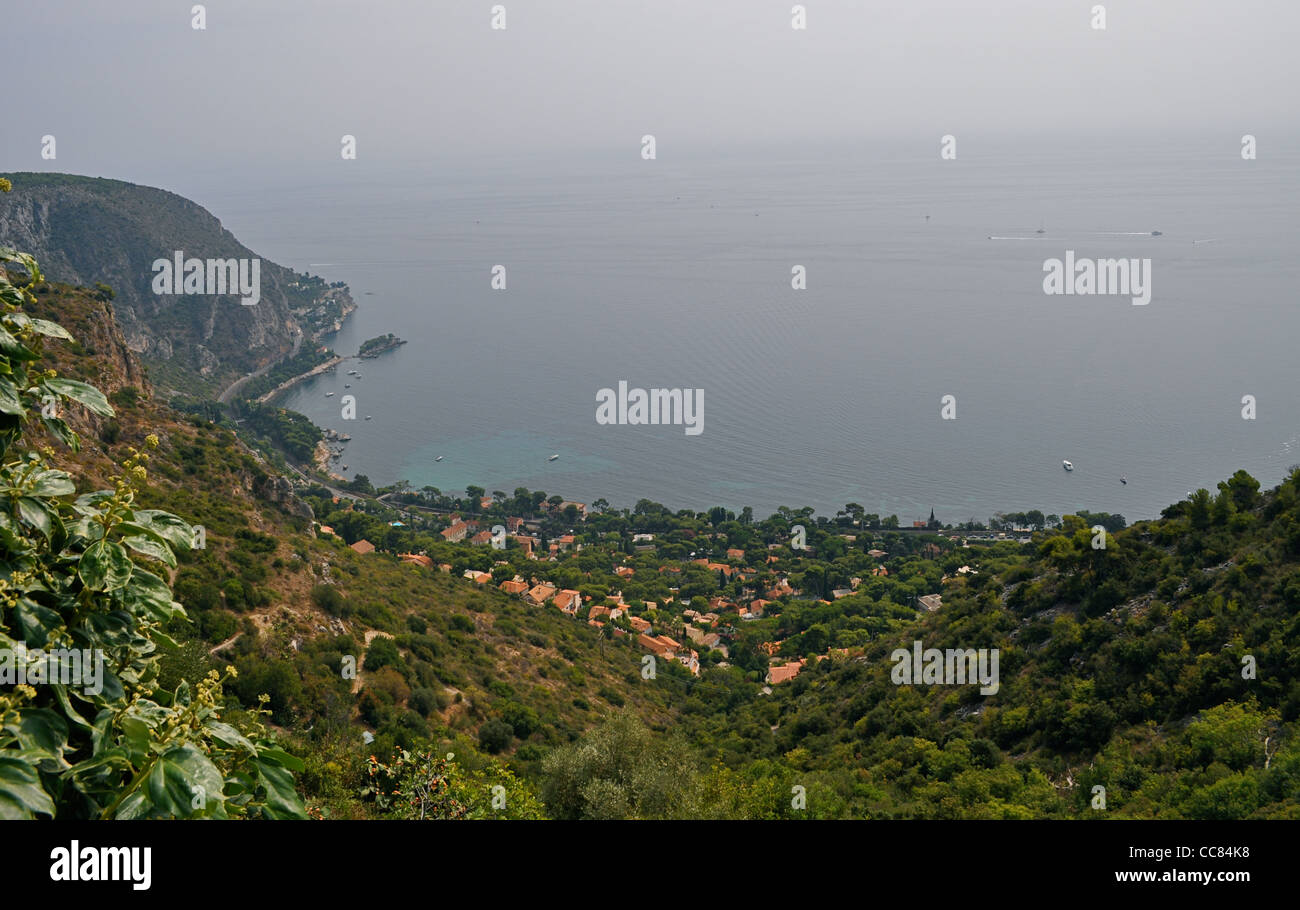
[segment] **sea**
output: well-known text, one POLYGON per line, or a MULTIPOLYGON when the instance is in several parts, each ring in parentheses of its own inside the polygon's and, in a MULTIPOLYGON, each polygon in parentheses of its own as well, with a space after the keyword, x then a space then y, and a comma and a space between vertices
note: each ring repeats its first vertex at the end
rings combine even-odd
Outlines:
POLYGON ((526 154, 465 162, 351 163, 272 175, 197 176, 183 189, 260 256, 349 285, 359 309, 328 345, 348 356, 367 338, 392 331, 408 344, 298 385, 281 403, 350 436, 339 473, 457 493, 470 484, 511 493, 518 487, 624 508, 646 498, 675 509, 812 507, 831 515, 848 503, 901 520, 984 521, 997 512, 1115 512, 1137 521, 1244 468, 1269 488, 1300 461, 1300 312, 1295 288, 1300 277, 1300 155, 1277 147, 1243 159, 1239 136, 963 140, 957 159, 943 159, 938 140, 721 148, 644 159, 639 148, 546 157, 526 154), (1135 306, 1130 295, 1051 295, 1044 292, 1044 263, 1070 253, 1076 258, 1150 260, 1151 301, 1135 306), (703 432, 690 436, 681 425, 606 425, 596 421, 598 391, 628 387, 703 390, 703 432), (342 419, 342 395, 356 396, 356 419, 342 419), (801 265, 806 287, 792 286, 801 265))

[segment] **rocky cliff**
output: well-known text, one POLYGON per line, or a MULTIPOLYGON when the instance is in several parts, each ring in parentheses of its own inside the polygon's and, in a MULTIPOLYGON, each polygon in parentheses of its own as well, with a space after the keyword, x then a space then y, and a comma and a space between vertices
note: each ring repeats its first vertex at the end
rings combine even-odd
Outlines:
POLYGON ((239 242, 211 213, 195 203, 168 191, 112 180, 60 174, 17 173, 4 175, 13 182, 13 191, 0 197, 0 243, 33 253, 49 279, 83 285, 107 284, 112 290, 114 314, 130 349, 141 357, 161 391, 211 396, 235 377, 260 368, 335 329, 355 307, 346 287, 288 269, 262 258, 239 242), (181 250, 186 259, 261 259, 259 299, 254 306, 241 305, 241 294, 155 293, 153 264, 160 259, 171 259, 181 250))

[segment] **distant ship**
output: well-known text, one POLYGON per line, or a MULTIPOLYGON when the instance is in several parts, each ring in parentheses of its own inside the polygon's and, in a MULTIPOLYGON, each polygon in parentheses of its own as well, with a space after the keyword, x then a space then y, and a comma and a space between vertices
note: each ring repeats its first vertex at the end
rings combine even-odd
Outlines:
POLYGON ((1157 230, 1155 230, 1151 232, 1152 237, 1153 236, 1162 236, 1162 232, 1157 230))
POLYGON ((444 456, 440 455, 435 458, 435 462, 439 462, 443 460, 444 456))
POLYGON ((372 419, 371 415, 366 415, 364 419, 368 421, 372 419))
POLYGON ((548 458, 548 462, 552 462, 556 460, 560 457, 558 453, 554 454, 548 458))
POLYGON ((1075 470, 1071 462, 1067 460, 1063 460, 1062 465, 1067 472, 1075 470))

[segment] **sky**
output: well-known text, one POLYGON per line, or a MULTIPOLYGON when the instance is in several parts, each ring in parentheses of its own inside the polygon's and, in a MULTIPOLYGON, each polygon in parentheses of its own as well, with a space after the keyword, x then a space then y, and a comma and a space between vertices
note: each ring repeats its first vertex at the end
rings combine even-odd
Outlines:
POLYGON ((195 30, 189 0, 1 0, 4 50, 0 72, 11 105, 0 138, 0 170, 59 170, 163 185, 194 173, 320 174, 340 159, 341 136, 356 136, 358 161, 374 166, 470 167, 487 159, 639 155, 642 135, 654 134, 659 160, 758 148, 900 142, 933 155, 945 133, 977 146, 982 137, 1216 134, 1235 147, 1246 132, 1268 139, 1298 133, 1294 91, 1300 83, 1300 5, 1289 0, 1127 0, 1105 3, 1106 29, 1092 28, 1094 2, 1074 0, 811 0, 805 30, 792 29, 790 0, 504 0, 506 29, 491 28, 493 3, 482 0, 215 0, 205 4, 206 29, 195 30), (57 160, 40 159, 44 135, 56 136, 57 160))

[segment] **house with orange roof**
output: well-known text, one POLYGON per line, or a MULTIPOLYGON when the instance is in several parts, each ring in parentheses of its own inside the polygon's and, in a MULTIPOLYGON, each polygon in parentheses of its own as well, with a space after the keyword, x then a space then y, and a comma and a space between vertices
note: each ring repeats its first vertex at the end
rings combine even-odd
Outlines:
POLYGON ((628 621, 632 628, 639 633, 648 633, 652 631, 652 624, 643 618, 638 616, 629 616, 628 621))
POLYGON ((367 540, 361 539, 351 545, 351 549, 358 553, 363 555, 373 553, 375 550, 375 546, 367 540))
POLYGON ((336 536, 333 528, 330 526, 321 525, 319 528, 319 533, 331 536, 336 536))
POLYGON ((499 588, 506 593, 512 595, 521 595, 528 591, 529 587, 528 583, 518 579, 514 579, 500 583, 499 588))
POLYGON ((778 667, 774 667, 770 668, 766 676, 766 683, 775 685, 793 679, 805 665, 806 661, 802 659, 801 660, 778 667))
POLYGON ((662 634, 657 636, 657 640, 672 652, 676 652, 682 648, 681 644, 670 637, 662 634))
POLYGON ((401 559, 406 562, 426 568, 433 568, 433 562, 431 558, 423 554, 405 553, 407 554, 399 554, 401 559))
POLYGON ((464 522, 458 521, 440 532, 441 536, 448 542, 459 542, 464 540, 469 530, 469 525, 464 522))
POLYGON ((638 636, 638 642, 640 645, 658 656, 670 658, 673 656, 676 649, 662 640, 664 636, 654 637, 643 633, 638 636))
POLYGON ((486 545, 491 543, 492 539, 492 535, 490 531, 481 531, 473 536, 470 540, 472 545, 486 545))
POLYGON ((582 604, 581 595, 577 590, 565 589, 559 591, 554 597, 553 604, 564 612, 574 616, 582 604))
POLYGON ((540 606, 556 595, 557 591, 555 586, 544 582, 535 586, 529 590, 523 595, 525 601, 535 606, 540 606))

